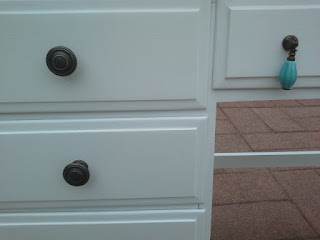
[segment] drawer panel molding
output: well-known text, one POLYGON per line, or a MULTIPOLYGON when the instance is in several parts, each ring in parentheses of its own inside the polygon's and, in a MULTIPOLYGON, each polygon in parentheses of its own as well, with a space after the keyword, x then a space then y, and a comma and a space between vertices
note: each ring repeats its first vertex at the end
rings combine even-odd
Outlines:
POLYGON ((0 123, 0 154, 1 158, 0 181, 0 206, 9 208, 11 204, 19 203, 28 209, 35 202, 45 202, 50 205, 51 201, 56 208, 58 203, 62 206, 69 201, 84 202, 84 206, 94 206, 94 202, 98 200, 104 202, 104 206, 110 206, 119 199, 121 204, 128 206, 132 204, 164 204, 173 203, 180 199, 180 204, 195 204, 203 201, 203 186, 206 154, 208 154, 206 142, 207 118, 203 117, 188 118, 131 119, 69 120, 25 121, 5 121, 0 123), (84 186, 78 187, 72 186, 66 183, 62 175, 64 167, 75 160, 83 160, 89 165, 90 179, 84 186))
POLYGON ((173 210, 169 211, 151 211, 111 212, 113 213, 101 212, 63 213, 53 213, 5 214, 0 214, 0 230, 2 239, 21 239, 22 235, 24 240, 36 240, 51 239, 50 236, 54 236, 54 239, 101 240, 109 239, 126 240, 136 239, 143 240, 164 240, 175 240, 179 239, 190 240, 196 240, 203 239, 203 234, 202 229, 204 225, 204 210, 186 210, 184 211, 173 210))
POLYGON ((207 29, 209 19, 203 8, 203 1, 188 1, 179 8, 174 7, 176 3, 159 6, 155 8, 137 8, 133 9, 115 6, 115 2, 105 9, 69 10, 44 11, 40 10, 26 11, 0 11, 0 25, 3 46, 0 50, 0 87, 0 110, 15 112, 28 112, 33 103, 38 111, 62 111, 61 104, 70 111, 77 111, 76 103, 84 104, 93 110, 148 110, 148 105, 154 110, 183 108, 190 109, 202 109, 206 107, 206 91, 208 75, 207 66, 209 40, 207 29), (71 74, 66 76, 58 76, 50 72, 46 63, 46 56, 49 50, 58 46, 62 46, 72 50, 77 60, 76 70, 71 74), (31 38, 30 34, 41 37, 32 38, 31 42, 26 40, 31 38))
POLYGON ((297 56, 296 60, 298 71, 298 78, 294 88, 301 88, 320 87, 320 71, 318 58, 320 54, 320 48, 318 47, 318 40, 320 36, 320 28, 317 26, 320 21, 320 6, 319 1, 289 1, 283 0, 277 1, 269 1, 265 0, 257 2, 246 0, 241 0, 229 1, 223 0, 218 2, 217 18, 215 40, 215 57, 213 75, 213 88, 218 89, 237 89, 246 88, 250 89, 271 88, 281 88, 279 81, 279 75, 284 61, 287 57, 287 51, 282 48, 282 41, 285 36, 290 35, 294 35, 298 37, 300 43, 297 49, 297 56))

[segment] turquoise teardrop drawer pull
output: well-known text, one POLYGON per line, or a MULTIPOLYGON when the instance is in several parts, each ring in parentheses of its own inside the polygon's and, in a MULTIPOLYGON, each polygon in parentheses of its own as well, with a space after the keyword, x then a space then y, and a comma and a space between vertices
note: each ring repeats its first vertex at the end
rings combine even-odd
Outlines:
POLYGON ((298 38, 292 35, 287 35, 283 40, 282 44, 283 48, 290 51, 289 56, 283 66, 280 72, 280 76, 279 77, 282 89, 287 90, 291 90, 297 79, 297 69, 295 60, 296 48, 298 45, 298 38))

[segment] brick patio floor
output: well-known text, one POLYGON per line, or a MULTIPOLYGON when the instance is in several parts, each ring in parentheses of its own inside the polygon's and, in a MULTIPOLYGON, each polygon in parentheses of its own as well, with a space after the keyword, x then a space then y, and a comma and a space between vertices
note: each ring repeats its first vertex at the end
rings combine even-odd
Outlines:
MULTIPOLYGON (((215 169, 214 178, 213 219, 212 226, 212 240, 320 240, 320 166, 314 167, 238 169, 215 169)), ((223 103, 218 103, 216 134, 216 152, 257 152, 280 151, 311 151, 320 150, 320 98, 311 100, 295 100, 223 103)))

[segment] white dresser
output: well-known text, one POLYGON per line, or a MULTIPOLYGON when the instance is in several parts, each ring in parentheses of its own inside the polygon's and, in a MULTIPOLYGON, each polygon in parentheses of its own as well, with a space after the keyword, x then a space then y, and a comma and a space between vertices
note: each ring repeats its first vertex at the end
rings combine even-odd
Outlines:
MULTIPOLYGON (((286 0, 233 0, 220 0, 216 3, 206 0, 0 0, 0 240, 54 240, 58 239, 91 240, 209 240, 210 231, 215 115, 216 101, 302 98, 307 92, 309 99, 318 95, 317 90, 308 87, 319 87, 319 68, 302 63, 306 58, 319 56, 319 46, 312 50, 310 46, 298 53, 302 78, 297 81, 297 90, 292 94, 280 90, 277 74, 288 53, 281 48, 281 41, 287 34, 296 34, 304 46, 318 42, 305 26, 320 19, 320 5, 318 1, 286 0), (302 22, 297 29, 281 21, 296 20, 298 14, 302 22), (259 56, 263 60, 259 66, 256 60, 259 56)), ((319 28, 314 34, 320 37, 319 28)))

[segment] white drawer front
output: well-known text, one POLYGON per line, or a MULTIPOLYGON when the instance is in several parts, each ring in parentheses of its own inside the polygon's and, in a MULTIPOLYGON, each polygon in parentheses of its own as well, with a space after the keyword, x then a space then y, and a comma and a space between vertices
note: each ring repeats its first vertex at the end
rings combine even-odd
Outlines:
MULTIPOLYGON (((204 76, 207 70, 201 66, 206 64, 198 59, 204 59, 202 47, 208 40, 203 38, 201 26, 204 19, 200 9, 201 1, 196 0, 191 8, 190 3, 185 6, 181 3, 181 8, 160 7, 147 9, 124 8, 121 3, 118 7, 104 7, 100 10, 12 11, 4 11, 0 13, 1 46, 0 51, 0 103, 19 103, 96 102, 151 101, 166 100, 173 101, 182 100, 193 101, 193 107, 202 108, 205 103, 206 84, 204 76), (57 46, 64 46, 72 50, 77 58, 77 68, 70 76, 57 76, 50 72, 46 64, 46 56, 49 50, 57 46)), ((118 5, 113 3, 108 6, 118 5)))
POLYGON ((5 214, 0 215, 0 231, 2 240, 54 240, 58 239, 97 240, 115 239, 120 240, 165 240, 176 240, 180 239, 187 240, 196 240, 203 239, 202 234, 202 229, 204 222, 204 211, 199 210, 191 211, 164 211, 140 212, 90 213, 83 213, 39 214, 5 214))
POLYGON ((297 50, 296 60, 298 72, 298 79, 294 88, 305 87, 320 87, 320 65, 318 59, 320 54, 320 50, 318 42, 320 37, 320 30, 319 26, 320 18, 320 2, 311 0, 307 2, 301 0, 291 1, 281 0, 277 1, 271 0, 255 1, 243 0, 227 1, 218 1, 216 38, 213 88, 280 88, 279 75, 281 69, 288 56, 288 52, 282 48, 282 39, 288 35, 294 35, 298 37, 299 43, 297 50))
POLYGON ((115 200, 141 200, 141 204, 146 204, 146 199, 150 202, 159 198, 170 202, 170 199, 183 198, 181 203, 196 203, 201 202, 203 181, 202 176, 206 150, 205 140, 206 132, 206 118, 178 118, 164 119, 144 120, 139 119, 131 120, 73 120, 4 122, 0 124, 0 156, 1 160, 0 177, 0 204, 6 203, 42 201, 105 200, 105 205, 113 205, 115 200), (67 184, 62 175, 65 166, 77 159, 83 160, 89 165, 90 177, 89 181, 83 186, 78 187, 67 184))

